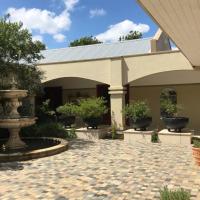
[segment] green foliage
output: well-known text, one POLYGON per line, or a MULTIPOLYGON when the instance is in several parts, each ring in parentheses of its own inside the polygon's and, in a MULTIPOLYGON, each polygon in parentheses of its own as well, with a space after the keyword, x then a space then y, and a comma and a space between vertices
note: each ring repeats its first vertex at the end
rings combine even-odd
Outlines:
POLYGON ((80 46, 88 45, 95 44, 103 43, 96 38, 92 36, 85 36, 87 37, 83 37, 79 39, 75 40, 72 42, 71 42, 69 46, 71 47, 80 46))
POLYGON ((76 105, 72 103, 66 103, 65 105, 61 106, 59 106, 56 110, 57 112, 65 116, 75 116, 77 113, 78 109, 77 105, 76 105))
POLYGON ((130 31, 129 34, 128 34, 125 36, 121 36, 119 39, 119 41, 123 41, 128 40, 138 39, 142 38, 142 33, 138 31, 130 31))
POLYGON ((177 107, 175 103, 174 103, 169 99, 162 99, 161 102, 160 106, 161 110, 161 112, 165 114, 166 116, 170 116, 170 117, 174 116, 177 112, 177 107))
POLYGON ((124 108, 122 112, 123 112, 126 117, 135 121, 141 119, 143 119, 150 116, 150 109, 146 101, 136 101, 133 103, 128 105, 124 108))
POLYGON ((200 148, 200 140, 194 139, 193 142, 193 146, 196 148, 200 148))
POLYGON ((113 124, 111 128, 112 139, 116 139, 117 129, 116 125, 113 124))
POLYGON ((4 139, 9 137, 9 133, 8 129, 6 129, 0 128, 0 139, 4 139))
POLYGON ((190 193, 187 191, 181 188, 182 189, 173 190, 175 191, 170 190, 166 187, 163 188, 165 189, 160 190, 160 199, 163 200, 190 200, 190 193))
POLYGON ((81 99, 79 102, 79 106, 77 110, 77 114, 83 119, 88 118, 96 118, 100 117, 108 112, 108 110, 105 104, 106 104, 106 102, 103 98, 99 97, 100 98, 95 98, 81 99))
POLYGON ((36 132, 38 136, 45 137, 51 137, 66 138, 67 132, 63 127, 61 124, 57 123, 46 123, 44 124, 40 124, 42 125, 38 126, 37 131, 38 132, 36 132))
POLYGON ((158 132, 156 131, 155 130, 151 136, 151 142, 154 143, 158 143, 159 141, 158 132))
POLYGON ((41 104, 43 105, 38 106, 36 109, 36 115, 38 118, 38 122, 41 123, 52 121, 56 121, 56 115, 55 111, 51 110, 49 104, 50 104, 50 100, 48 99, 41 104))
POLYGON ((10 83, 11 81, 11 76, 14 75, 18 82, 18 87, 21 89, 27 89, 30 93, 34 93, 40 89, 41 80, 43 77, 43 73, 36 66, 36 62, 42 58, 42 56, 40 53, 41 50, 45 49, 45 45, 38 41, 32 42, 32 36, 27 29, 22 29, 23 23, 13 23, 9 21, 9 15, 6 16, 0 19, 0 81, 0 89, 7 89, 11 87, 10 83))
POLYGON ((77 138, 76 131, 75 133, 75 128, 70 128, 72 129, 67 130, 67 138, 68 138, 72 139, 77 138))
POLYGON ((30 127, 22 128, 21 132, 21 136, 24 137, 49 137, 66 138, 74 138, 76 137, 75 133, 75 129, 68 131, 59 123, 50 122, 50 123, 37 124, 30 127))

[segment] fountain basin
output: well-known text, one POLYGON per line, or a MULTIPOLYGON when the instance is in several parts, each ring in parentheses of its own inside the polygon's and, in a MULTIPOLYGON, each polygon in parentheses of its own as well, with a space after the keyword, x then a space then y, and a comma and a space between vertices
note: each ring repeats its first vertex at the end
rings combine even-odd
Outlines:
MULTIPOLYGON (((28 144, 26 148, 17 150, 13 150, 9 149, 5 150, 1 149, 0 152, 0 163, 3 162, 22 161, 40 158, 54 155, 58 154, 67 150, 68 148, 68 143, 66 140, 58 138, 40 137, 42 138, 29 137, 31 138, 22 138, 23 141, 28 144)), ((6 141, 4 140, 0 140, 1 147, 6 141)))
POLYGON ((0 90, 0 99, 9 99, 22 98, 27 96, 27 92, 29 91, 25 90, 0 90))
POLYGON ((6 144, 5 143, 5 148, 8 149, 22 149, 27 147, 27 144, 21 140, 20 136, 19 135, 20 129, 23 127, 31 126, 31 125, 35 124, 37 118, 20 118, 18 119, 0 119, 0 128, 8 128, 10 135, 9 133, 9 138, 6 144))
POLYGON ((7 118, 3 119, 0 119, 0 128, 20 128, 30 126, 36 123, 37 118, 33 117, 35 118, 27 118, 11 119, 7 118))

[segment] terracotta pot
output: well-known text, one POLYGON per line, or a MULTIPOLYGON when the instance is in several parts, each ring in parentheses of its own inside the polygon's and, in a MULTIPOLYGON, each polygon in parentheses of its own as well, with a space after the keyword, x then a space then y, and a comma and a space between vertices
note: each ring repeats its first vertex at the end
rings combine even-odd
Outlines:
POLYGON ((193 154, 193 156, 197 165, 200 166, 200 148, 196 148, 194 147, 192 148, 193 154))

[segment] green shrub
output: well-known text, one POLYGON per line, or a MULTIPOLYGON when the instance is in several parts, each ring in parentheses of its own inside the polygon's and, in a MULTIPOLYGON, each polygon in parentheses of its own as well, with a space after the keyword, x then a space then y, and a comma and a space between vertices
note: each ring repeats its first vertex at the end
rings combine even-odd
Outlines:
POLYGON ((68 138, 72 139, 77 138, 76 131, 75 133, 75 128, 70 128, 72 129, 67 130, 67 138, 68 138))
POLYGON ((155 130, 151 136, 151 142, 154 143, 158 143, 159 141, 158 132, 156 131, 155 130))
POLYGON ((193 142, 193 146, 196 148, 200 148, 200 141, 196 139, 194 139, 193 142))
POLYGON ((134 121, 145 118, 150 117, 150 109, 146 101, 136 101, 133 103, 128 105, 124 108, 122 112, 123 112, 127 119, 128 118, 134 120, 134 121))
POLYGON ((37 124, 30 127, 23 128, 21 131, 21 136, 24 137, 49 137, 66 138, 75 138, 75 129, 71 130, 73 131, 67 131, 60 123, 56 123, 52 122, 50 123, 46 123, 37 125, 37 124))
POLYGON ((112 125, 111 129, 112 139, 116 139, 117 138, 116 134, 117 136, 117 129, 116 125, 112 125))
POLYGON ((161 113, 164 113, 162 114, 166 116, 173 117, 177 112, 177 108, 176 104, 172 102, 172 99, 171 101, 168 97, 167 99, 162 99, 160 107, 161 109, 161 113))
POLYGON ((178 115, 178 111, 179 112, 183 109, 182 106, 175 103, 170 99, 168 98, 164 99, 162 99, 160 103, 160 105, 162 116, 171 117, 173 117, 178 115))
POLYGON ((22 128, 21 129, 20 133, 21 137, 39 137, 38 132, 38 128, 39 126, 35 124, 33 125, 28 127, 22 128))
POLYGON ((36 115, 38 118, 38 123, 46 123, 51 122, 49 123, 53 122, 56 122, 57 119, 55 111, 51 110, 50 106, 49 103, 50 105, 50 100, 48 99, 42 103, 42 105, 36 107, 36 115))
POLYGON ((6 129, 0 128, 0 139, 7 139, 9 137, 9 133, 8 129, 6 129))
POLYGON ((65 116, 75 116, 77 113, 78 108, 76 104, 75 106, 73 103, 66 103, 65 105, 61 106, 59 106, 56 110, 57 112, 65 116))
POLYGON ((99 97, 100 98, 94 98, 82 99, 79 101, 79 105, 77 110, 78 115, 83 119, 90 118, 96 118, 100 117, 104 114, 108 112, 108 110, 105 104, 107 102, 104 99, 99 97))
POLYGON ((181 188, 181 189, 174 190, 170 190, 166 187, 163 188, 165 189, 160 190, 160 199, 163 200, 190 200, 190 193, 187 191, 181 188))

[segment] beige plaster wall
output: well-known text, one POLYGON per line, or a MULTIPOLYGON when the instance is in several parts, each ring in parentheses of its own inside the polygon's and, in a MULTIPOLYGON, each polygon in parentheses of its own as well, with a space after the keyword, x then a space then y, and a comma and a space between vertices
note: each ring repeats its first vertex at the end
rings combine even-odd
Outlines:
POLYGON ((160 94, 163 88, 173 88, 176 90, 177 94, 177 98, 178 104, 182 105, 184 109, 181 113, 182 116, 186 116, 190 118, 190 121, 188 127, 189 129, 193 129, 200 130, 200 84, 192 84, 190 85, 177 85, 171 86, 173 85, 161 86, 145 86, 131 87, 130 90, 130 103, 134 100, 141 100, 145 99, 148 100, 150 108, 151 108, 152 112, 153 121, 152 126, 153 128, 162 127, 163 125, 160 119, 160 94))
POLYGON ((64 89, 83 89, 92 88, 96 88, 96 85, 101 84, 100 82, 93 81, 86 79, 78 78, 74 78, 68 77, 70 78, 62 78, 54 80, 49 81, 44 83, 43 86, 46 87, 62 87, 64 89))
POLYGON ((110 59, 106 59, 102 60, 97 60, 85 61, 66 63, 56 63, 45 65, 40 65, 38 66, 41 70, 45 72, 45 76, 46 78, 42 81, 45 82, 59 78, 68 77, 76 77, 83 78, 100 82, 104 83, 109 84, 110 80, 110 67, 111 63, 110 59))
POLYGON ((189 62, 183 55, 182 53, 178 52, 171 52, 171 53, 151 54, 147 55, 143 55, 135 57, 125 57, 123 63, 124 71, 123 75, 124 81, 124 83, 128 83, 132 81, 136 80, 149 75, 158 73, 162 72, 178 70, 193 70, 193 68, 189 62))

